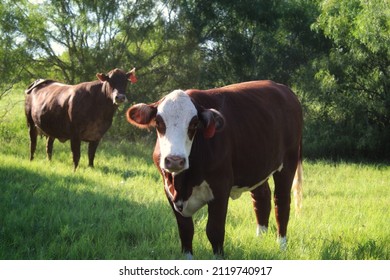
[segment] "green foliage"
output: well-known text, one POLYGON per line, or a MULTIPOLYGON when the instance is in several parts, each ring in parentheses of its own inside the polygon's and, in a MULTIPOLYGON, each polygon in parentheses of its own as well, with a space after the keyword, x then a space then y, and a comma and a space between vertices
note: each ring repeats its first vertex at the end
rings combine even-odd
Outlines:
POLYGON ((223 85, 236 82, 257 79, 273 79, 283 83, 291 83, 291 76, 299 66, 309 62, 318 47, 318 39, 310 29, 310 23, 315 20, 316 12, 316 6, 307 1, 224 1, 179 1, 178 19, 187 27, 187 36, 200 43, 204 57, 204 63, 202 67, 202 82, 207 86, 223 85))
MULTIPOLYGON (((38 54, 45 72, 50 66, 55 68, 51 70, 51 75, 68 83, 74 83, 94 79, 95 73, 108 71, 115 67, 129 68, 137 62, 133 60, 129 63, 129 58, 133 58, 128 46, 132 38, 122 33, 130 31, 147 23, 140 20, 147 16, 147 10, 151 5, 152 1, 146 1, 148 5, 130 1, 82 1, 74 0, 60 1, 52 0, 40 5, 34 5, 30 11, 30 16, 43 23, 39 26, 34 26, 33 35, 27 35, 32 49, 38 54)), ((24 30, 25 34, 30 34, 29 30, 24 30)))
POLYGON ((26 6, 26 1, 20 1, 18 2, 5 0, 0 3, 0 73, 2 74, 2 78, 0 81, 0 98, 8 92, 13 86, 15 84, 23 80, 26 76, 24 72, 25 68, 24 63, 31 61, 31 58, 26 49, 26 47, 23 41, 23 36, 18 27, 25 24, 26 20, 24 16, 25 9, 20 7, 26 6))
POLYGON ((352 151, 368 156, 389 158, 390 154, 389 142, 390 138, 389 128, 390 124, 390 90, 389 86, 390 70, 390 34, 389 30, 390 24, 390 8, 385 1, 378 0, 370 1, 352 0, 354 1, 324 1, 321 6, 321 13, 313 27, 330 39, 333 43, 326 62, 315 77, 322 87, 322 95, 321 99, 326 111, 330 105, 332 109, 332 118, 337 120, 334 124, 336 128, 332 133, 334 138, 338 137, 337 130, 344 129, 344 134, 349 135, 352 151))

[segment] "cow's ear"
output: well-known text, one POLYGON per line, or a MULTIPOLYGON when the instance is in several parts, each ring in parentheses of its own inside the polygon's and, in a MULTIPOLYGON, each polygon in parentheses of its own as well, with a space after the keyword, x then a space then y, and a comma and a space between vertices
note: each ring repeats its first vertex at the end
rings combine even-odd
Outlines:
POLYGON ((218 111, 214 109, 204 109, 200 114, 200 119, 204 129, 203 132, 204 137, 208 139, 213 137, 215 133, 220 131, 224 128, 225 124, 225 120, 222 114, 218 111))
POLYGON ((149 105, 142 103, 134 105, 128 109, 126 113, 127 121, 131 124, 136 126, 140 128, 147 128, 153 125, 154 125, 154 121, 157 113, 157 107, 154 103, 149 105))
POLYGON ((126 73, 126 76, 129 81, 133 84, 137 82, 137 79, 135 73, 136 68, 133 68, 133 69, 126 73))
POLYGON ((106 75, 102 73, 97 73, 96 76, 101 82, 104 82, 109 80, 109 77, 106 75))

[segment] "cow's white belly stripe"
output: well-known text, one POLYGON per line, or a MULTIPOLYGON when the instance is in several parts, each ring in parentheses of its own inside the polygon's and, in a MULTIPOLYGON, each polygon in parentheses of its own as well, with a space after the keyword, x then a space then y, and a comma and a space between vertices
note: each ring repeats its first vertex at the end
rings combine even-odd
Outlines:
POLYGON ((239 198, 242 194, 242 193, 247 191, 251 191, 260 186, 268 180, 276 171, 280 172, 281 171, 283 167, 283 162, 279 167, 279 168, 273 171, 264 179, 252 186, 233 186, 230 193, 230 197, 234 200, 239 198))

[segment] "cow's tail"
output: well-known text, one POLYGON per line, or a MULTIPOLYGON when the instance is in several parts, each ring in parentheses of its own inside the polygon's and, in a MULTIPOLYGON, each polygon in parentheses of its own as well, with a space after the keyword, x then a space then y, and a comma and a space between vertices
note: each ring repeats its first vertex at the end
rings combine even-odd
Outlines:
POLYGON ((45 79, 39 79, 30 84, 26 90, 25 89, 25 94, 30 94, 34 88, 37 88, 39 86, 44 86, 54 82, 56 81, 45 79))
POLYGON ((302 140, 299 149, 299 156, 298 163, 293 183, 292 188, 294 196, 295 204, 295 211, 297 215, 299 215, 301 211, 302 207, 303 193, 302 184, 303 186, 303 177, 302 156, 302 140))

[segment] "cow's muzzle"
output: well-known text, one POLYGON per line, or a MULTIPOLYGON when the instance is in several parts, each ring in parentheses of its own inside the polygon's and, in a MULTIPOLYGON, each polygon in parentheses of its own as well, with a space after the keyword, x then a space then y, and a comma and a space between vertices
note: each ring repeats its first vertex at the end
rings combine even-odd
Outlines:
POLYGON ((172 173, 178 173, 184 170, 186 164, 186 160, 184 157, 178 156, 167 156, 164 161, 164 169, 169 172, 172 173))
POLYGON ((114 99, 114 103, 118 105, 123 103, 127 101, 127 99, 125 95, 123 94, 120 94, 116 95, 114 99))

